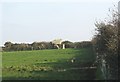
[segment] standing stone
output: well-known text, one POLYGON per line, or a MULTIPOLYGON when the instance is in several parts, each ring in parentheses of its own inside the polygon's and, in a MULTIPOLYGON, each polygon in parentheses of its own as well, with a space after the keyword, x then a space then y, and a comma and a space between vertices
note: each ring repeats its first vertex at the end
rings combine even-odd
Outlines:
POLYGON ((65 44, 63 44, 63 49, 65 49, 65 44))
POLYGON ((55 46, 59 49, 61 48, 56 44, 55 46))

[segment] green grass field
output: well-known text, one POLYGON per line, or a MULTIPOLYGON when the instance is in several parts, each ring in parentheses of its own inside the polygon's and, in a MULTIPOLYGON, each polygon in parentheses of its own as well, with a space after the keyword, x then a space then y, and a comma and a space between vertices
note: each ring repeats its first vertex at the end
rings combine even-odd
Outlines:
POLYGON ((56 50, 58 49, 44 50, 27 51, 23 51, 7 52, 3 52, 2 57, 2 63, 3 67, 2 70, 3 80, 11 80, 9 79, 17 80, 15 79, 24 80, 28 79, 37 80, 84 80, 95 79, 95 74, 94 70, 86 69, 77 69, 79 68, 88 67, 92 65, 95 60, 95 55, 93 52, 92 48, 85 48, 81 49, 62 49, 56 50), (72 58, 75 58, 75 62, 73 64, 71 61, 72 58))

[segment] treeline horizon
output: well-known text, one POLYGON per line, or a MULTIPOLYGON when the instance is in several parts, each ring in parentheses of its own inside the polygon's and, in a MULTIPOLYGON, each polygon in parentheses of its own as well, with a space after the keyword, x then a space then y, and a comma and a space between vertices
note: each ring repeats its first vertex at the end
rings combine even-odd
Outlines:
MULTIPOLYGON (((43 41, 39 42, 27 43, 13 43, 9 41, 5 42, 4 46, 2 46, 2 51, 18 51, 33 50, 37 50, 52 49, 57 49, 57 47, 51 42, 53 41, 43 41)), ((59 44, 60 48, 62 48, 62 44, 65 44, 65 48, 80 48, 87 47, 91 47, 92 45, 91 41, 85 41, 77 42, 73 42, 66 40, 67 41, 63 41, 61 42, 63 43, 59 44)))

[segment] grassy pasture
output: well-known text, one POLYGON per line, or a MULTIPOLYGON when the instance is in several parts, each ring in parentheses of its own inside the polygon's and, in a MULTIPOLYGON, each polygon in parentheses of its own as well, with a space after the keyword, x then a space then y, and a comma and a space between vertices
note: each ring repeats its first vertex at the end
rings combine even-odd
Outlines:
POLYGON ((58 49, 44 50, 27 51, 23 51, 7 52, 3 52, 2 55, 2 63, 3 67, 2 70, 3 76, 3 80, 8 80, 12 79, 17 80, 15 79, 24 80, 28 79, 37 80, 84 80, 93 79, 95 78, 94 71, 89 69, 73 69, 71 68, 76 68, 87 67, 91 66, 95 59, 95 56, 93 52, 92 48, 85 48, 81 49, 62 49, 56 50, 58 49), (71 61, 72 58, 75 58, 75 62, 73 64, 71 61))

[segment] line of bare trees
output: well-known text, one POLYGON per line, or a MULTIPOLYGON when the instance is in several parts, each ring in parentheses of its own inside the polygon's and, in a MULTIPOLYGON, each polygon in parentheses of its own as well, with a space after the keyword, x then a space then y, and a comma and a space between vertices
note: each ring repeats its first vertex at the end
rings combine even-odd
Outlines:
MULTIPOLYGON (((2 47, 2 50, 5 51, 17 51, 32 50, 36 50, 51 49, 57 49, 57 47, 53 44, 51 43, 53 42, 34 42, 30 44, 26 43, 19 43, 5 42, 4 47, 2 47)), ((61 48, 63 44, 65 44, 65 48, 78 48, 91 47, 92 45, 91 41, 76 42, 67 41, 63 41, 60 46, 61 48)))
POLYGON ((37 50, 50 49, 54 48, 54 45, 50 42, 33 42, 32 44, 24 43, 19 43, 21 44, 17 43, 13 44, 12 42, 7 42, 4 44, 3 51, 18 51, 31 50, 37 50))

